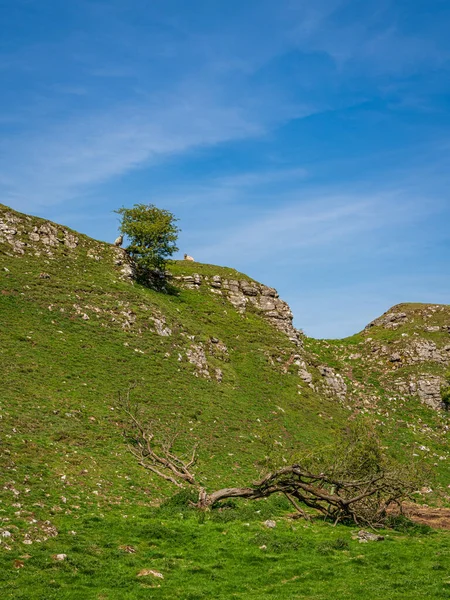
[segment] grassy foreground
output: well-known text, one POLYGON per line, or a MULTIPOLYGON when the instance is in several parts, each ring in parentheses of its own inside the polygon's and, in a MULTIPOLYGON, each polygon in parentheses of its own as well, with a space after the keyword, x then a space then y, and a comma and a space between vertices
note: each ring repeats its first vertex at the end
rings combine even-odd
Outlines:
POLYGON ((3 598, 30 600, 83 600, 87 599, 112 600, 151 598, 193 600, 207 598, 329 599, 395 599, 450 598, 449 546, 447 533, 430 531, 418 526, 402 531, 387 530, 384 541, 361 543, 351 536, 358 530, 350 527, 290 520, 285 516, 288 508, 283 501, 273 499, 204 514, 174 504, 148 510, 134 506, 127 511, 111 507, 108 511, 85 514, 78 519, 60 514, 53 519, 61 534, 42 544, 34 543, 0 555, 0 584, 3 598), (273 530, 264 526, 264 519, 274 517, 277 524, 273 530), (164 576, 139 575, 150 569, 164 576), (64 561, 55 560, 55 554, 67 554, 64 561))

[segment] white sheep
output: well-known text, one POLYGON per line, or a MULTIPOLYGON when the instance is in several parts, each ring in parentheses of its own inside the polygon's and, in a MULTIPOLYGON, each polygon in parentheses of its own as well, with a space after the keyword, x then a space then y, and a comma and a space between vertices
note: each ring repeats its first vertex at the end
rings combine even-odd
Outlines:
POLYGON ((121 235, 115 240, 114 245, 118 247, 122 246, 123 240, 123 235, 121 235))
POLYGON ((184 260, 190 261, 194 261, 194 258, 193 257, 188 255, 189 254, 184 254, 184 260))

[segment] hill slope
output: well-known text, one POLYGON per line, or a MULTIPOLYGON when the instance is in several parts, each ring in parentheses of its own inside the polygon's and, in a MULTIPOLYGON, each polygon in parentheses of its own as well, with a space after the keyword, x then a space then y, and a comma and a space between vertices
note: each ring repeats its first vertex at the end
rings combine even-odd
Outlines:
MULTIPOLYGON (((133 283, 126 251, 93 240, 60 226, 1 207, 0 220, 2 343, 4 431, 10 430, 11 455, 20 454, 23 463, 14 467, 24 469, 23 457, 28 454, 32 463, 47 464, 49 476, 56 477, 89 465, 98 450, 102 457, 94 471, 107 478, 134 468, 122 444, 120 419, 116 414, 117 394, 136 382, 135 396, 164 427, 175 428, 202 442, 200 466, 207 462, 209 476, 228 480, 255 476, 254 464, 275 444, 280 448, 324 443, 355 409, 376 412, 410 434, 428 435, 438 446, 443 441, 445 415, 426 407, 439 408, 436 393, 449 358, 450 306, 405 305, 391 310, 361 333, 343 341, 321 341, 305 338, 293 328, 290 310, 274 291, 231 269, 180 262, 172 267, 177 294, 163 294, 133 283), (74 451, 62 457, 68 444, 74 451), (396 411, 387 416, 387 405, 396 411), (404 423, 398 413, 407 413, 404 423)), ((120 482, 110 482, 104 487, 114 489, 120 482)), ((414 437, 402 435, 408 444, 414 437)))
POLYGON ((2 368, 2 393, 0 404, 2 447, 0 466, 3 478, 0 494, 0 519, 18 529, 10 544, 52 538, 52 529, 44 521, 68 523, 107 511, 132 511, 132 507, 157 505, 175 491, 168 484, 150 476, 133 461, 123 438, 124 417, 118 408, 118 394, 135 385, 132 394, 159 432, 180 432, 178 452, 200 441, 197 475, 209 489, 250 482, 258 474, 266 456, 276 456, 280 464, 294 447, 313 449, 329 442, 348 419, 362 412, 373 416, 392 452, 401 457, 422 452, 436 471, 442 492, 449 483, 448 414, 441 409, 437 393, 449 361, 450 306, 401 305, 390 310, 362 332, 345 340, 316 340, 305 337, 293 328, 291 312, 275 291, 230 268, 180 262, 171 265, 173 293, 163 294, 132 282, 133 269, 124 250, 91 239, 65 227, 18 213, 0 204, 0 357, 2 368))

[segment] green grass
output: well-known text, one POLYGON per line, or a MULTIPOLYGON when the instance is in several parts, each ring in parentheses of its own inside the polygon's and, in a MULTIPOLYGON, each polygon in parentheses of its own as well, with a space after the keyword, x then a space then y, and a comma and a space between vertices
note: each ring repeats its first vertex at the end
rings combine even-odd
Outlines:
POLYGON ((386 599, 450 598, 450 583, 448 535, 441 533, 385 531, 385 541, 362 544, 352 538, 358 529, 318 522, 311 524, 284 518, 287 507, 279 501, 260 501, 237 509, 225 509, 204 514, 174 506, 160 509, 144 509, 134 506, 127 510, 111 507, 107 512, 86 514, 75 521, 68 515, 57 515, 54 520, 60 531, 59 535, 44 543, 18 547, 7 553, 0 554, 2 598, 21 599, 100 599, 179 598, 183 600, 205 598, 304 598, 321 600, 359 598, 386 599), (137 575, 144 568, 163 573, 164 579, 137 575), (276 529, 267 529, 263 523, 267 516, 276 518, 276 529), (64 562, 55 561, 51 556, 63 553, 68 556, 64 562), (23 561, 23 568, 18 569, 13 566, 15 560, 23 561), (125 552, 128 545, 136 552, 125 552))

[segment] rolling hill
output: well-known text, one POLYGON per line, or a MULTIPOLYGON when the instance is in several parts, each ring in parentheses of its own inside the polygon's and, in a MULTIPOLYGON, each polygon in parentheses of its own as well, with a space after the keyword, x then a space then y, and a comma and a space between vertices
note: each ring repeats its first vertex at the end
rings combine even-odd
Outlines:
MULTIPOLYGON (((0 291, 2 392, 0 402, 1 435, 0 548, 8 567, 13 559, 25 564, 4 581, 10 598, 140 598, 161 582, 138 585, 126 577, 134 554, 116 556, 125 581, 122 596, 106 583, 114 575, 109 562, 96 596, 87 589, 103 553, 110 543, 117 553, 116 539, 107 541, 109 527, 127 536, 123 521, 131 515, 138 520, 173 497, 173 487, 143 470, 128 452, 124 437, 124 417, 117 398, 132 387, 132 396, 159 433, 179 433, 178 452, 199 443, 198 476, 208 489, 251 482, 263 469, 268 456, 283 463, 295 448, 313 450, 329 443, 348 420, 365 413, 376 422, 390 453, 406 461, 413 453, 424 457, 435 473, 434 489, 421 491, 424 501, 446 503, 449 483, 448 415, 440 401, 440 389, 450 361, 450 305, 403 304, 392 308, 357 334, 344 340, 315 340, 294 329, 291 311, 275 290, 229 268, 181 261, 170 264, 170 290, 166 294, 133 282, 133 268, 125 250, 90 238, 60 225, 20 213, 0 204, 0 291), (51 553, 63 539, 70 545, 71 530, 84 530, 84 550, 92 559, 91 566, 52 560, 51 553), (26 570, 38 545, 38 558, 28 581, 26 570), (37 588, 30 587, 32 574, 39 573, 37 588), (56 587, 47 594, 45 590, 53 579, 56 587), (76 579, 76 572, 84 573, 84 583, 76 579), (91 542, 95 531, 101 541, 91 542)), ((256 512, 282 514, 287 507, 275 500, 243 517, 253 523, 256 512)), ((168 588, 165 597, 208 598, 200 588, 184 595, 168 588)), ((253 598, 251 585, 245 592, 227 590, 231 597, 253 598)), ((321 590, 318 596, 284 595, 278 591, 266 597, 327 597, 321 590)), ((177 508, 155 521, 182 514, 185 508, 177 508)), ((158 557, 166 566, 172 551, 158 557)), ((136 541, 141 538, 129 523, 136 541)), ((155 531, 145 534, 162 539, 155 531)))

